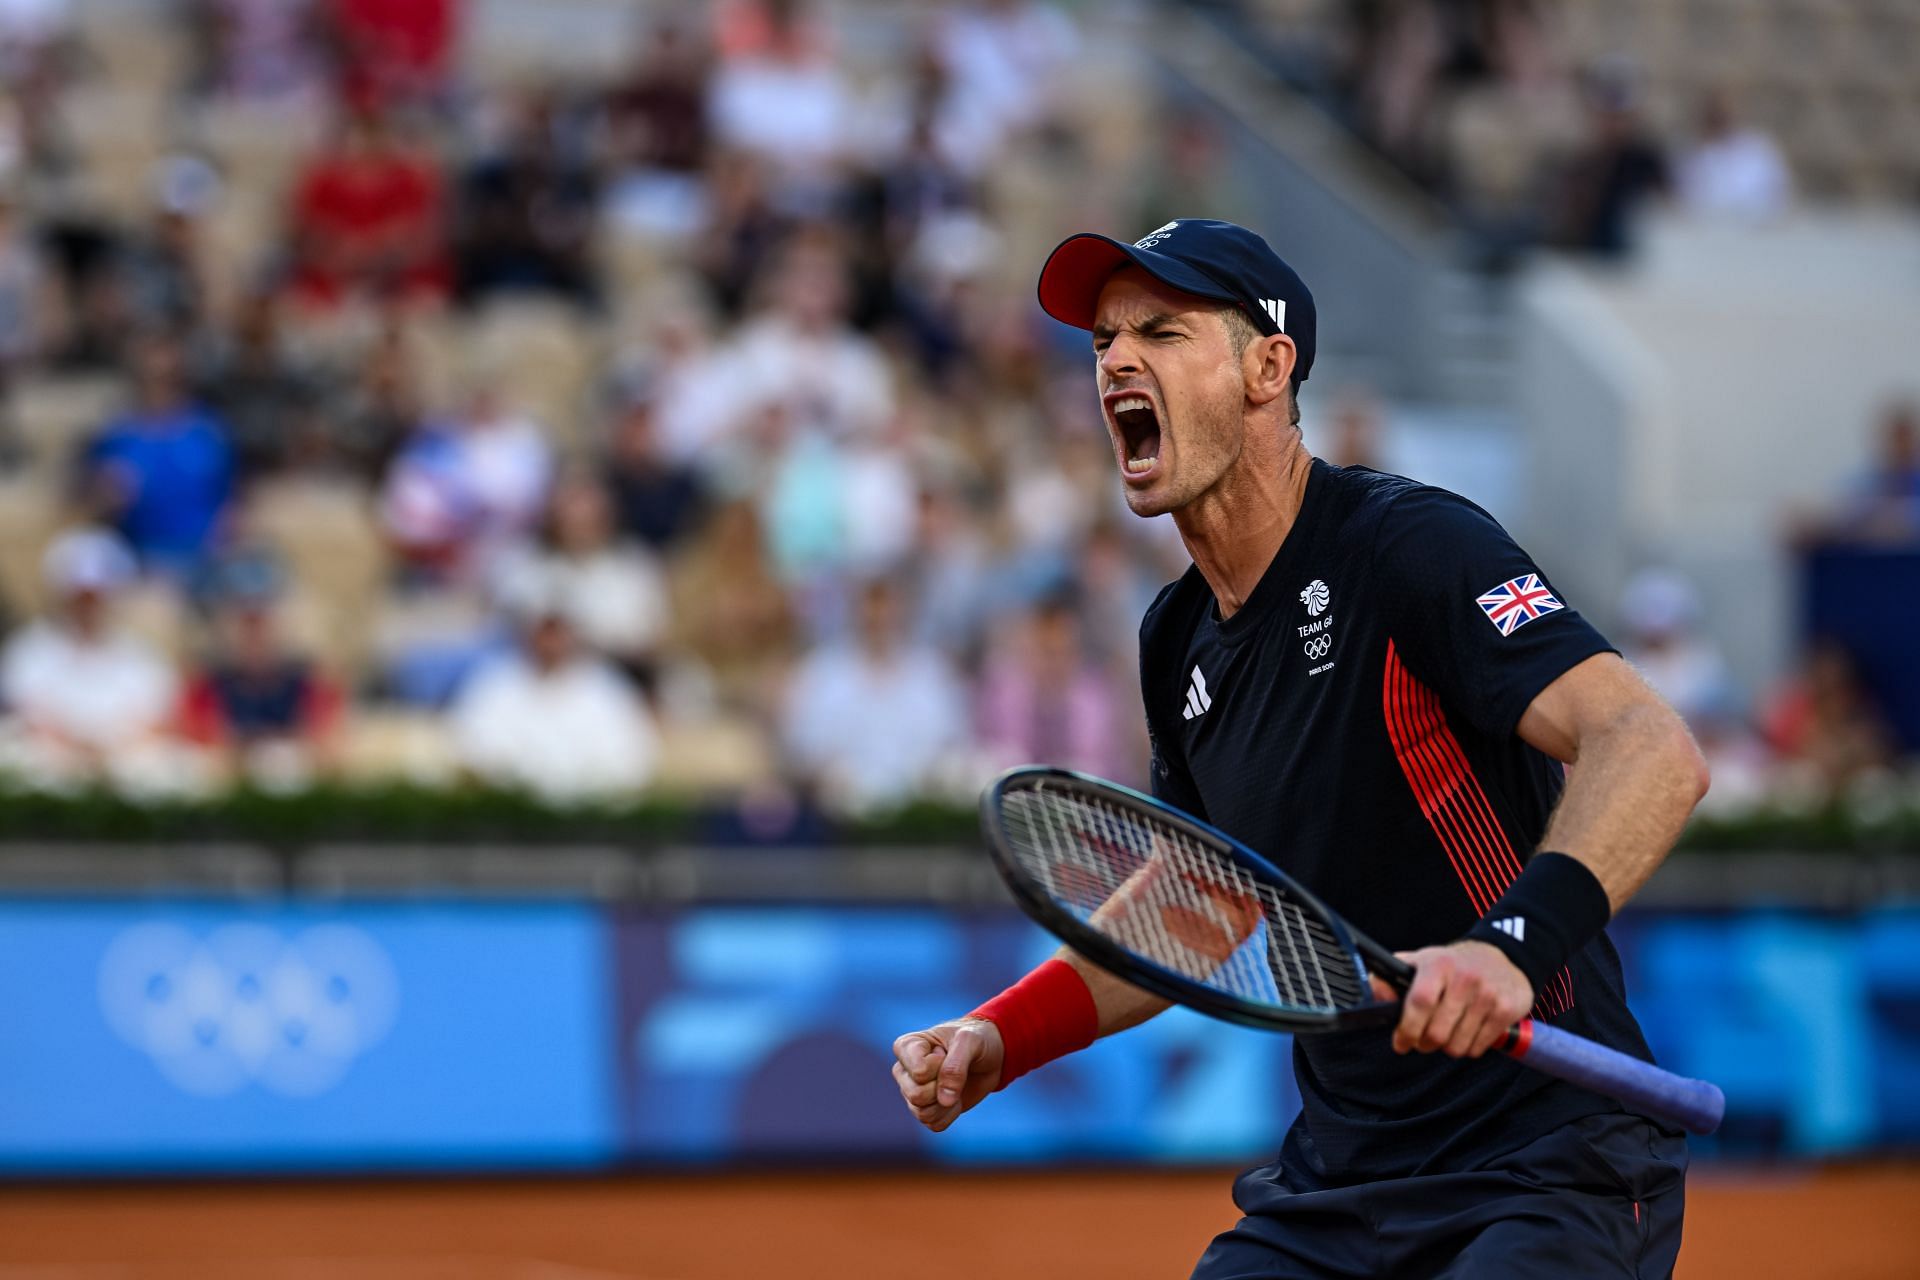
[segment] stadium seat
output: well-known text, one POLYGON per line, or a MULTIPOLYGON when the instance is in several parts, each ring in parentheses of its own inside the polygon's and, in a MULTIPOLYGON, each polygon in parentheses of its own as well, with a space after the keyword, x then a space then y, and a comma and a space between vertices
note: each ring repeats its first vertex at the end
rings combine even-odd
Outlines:
POLYGON ((165 112, 157 108, 150 93, 95 81, 75 87, 60 100, 59 119, 63 135, 80 159, 86 191, 103 209, 119 217, 136 220, 149 212, 153 204, 152 171, 164 148, 165 112))
POLYGON ((62 479, 78 448, 124 401, 128 390, 122 379, 109 375, 50 374, 24 377, 14 384, 7 395, 7 412, 28 466, 48 479, 62 479))
POLYGON ((745 718, 731 717, 692 723, 668 722, 661 725, 660 766, 654 785, 663 791, 691 795, 718 793, 732 794, 774 776, 776 762, 766 734, 745 718))
POLYGON ((231 188, 238 188, 277 208, 300 165, 321 141, 325 124, 318 114, 268 110, 256 105, 215 100, 201 107, 195 118, 197 140, 220 162, 231 188))
POLYGON ((540 23, 512 20, 513 6, 473 6, 463 59, 471 74, 479 81, 499 85, 563 78, 573 88, 610 83, 629 67, 643 19, 653 7, 642 0, 542 0, 540 23))
POLYGON ((563 449, 582 445, 583 410, 603 356, 600 336, 566 303, 516 298, 489 303, 476 318, 466 336, 464 371, 467 382, 481 376, 497 380, 510 399, 534 415, 563 449))
POLYGON ((387 555, 365 492, 355 486, 299 481, 280 481, 260 487, 251 497, 245 519, 248 531, 270 544, 285 558, 294 591, 293 636, 331 669, 354 679, 367 667, 372 638, 365 620, 374 612, 387 576, 387 555))
POLYGON ((364 707, 351 712, 344 727, 341 764, 342 773, 349 781, 380 782, 398 779, 422 785, 441 785, 456 779, 460 768, 449 732, 441 718, 431 713, 364 707))
POLYGON ((1745 117, 1774 136, 1787 154, 1804 190, 1816 195, 1901 199, 1910 195, 1920 164, 1906 156, 1914 129, 1902 100, 1912 88, 1914 58, 1920 55, 1920 6, 1901 0, 1622 0, 1613 4, 1564 6, 1556 28, 1571 65, 1592 67, 1630 51, 1644 78, 1643 105, 1652 124, 1670 136, 1686 134, 1697 99, 1708 89, 1732 89, 1745 117))
POLYGON ((165 580, 147 579, 127 589, 115 604, 113 617, 117 626, 126 632, 145 641, 175 665, 187 661, 193 654, 201 635, 200 624, 184 594, 175 586, 165 580))
POLYGON ((605 279, 608 294, 616 303, 646 292, 658 282, 671 256, 660 243, 644 236, 616 234, 610 230, 600 236, 597 256, 600 269, 605 279))
POLYGON ((58 488, 29 473, 14 473, 0 480, 0 606, 4 611, 3 620, 10 624, 37 612, 43 604, 44 592, 40 561, 45 548, 59 528, 63 515, 58 488))
POLYGON ((101 81, 156 101, 182 83, 187 55, 174 24, 153 21, 123 4, 74 4, 78 42, 84 51, 83 65, 101 81))
POLYGON ((263 266, 271 262, 278 242, 281 216, 278 202, 268 198, 257 187, 226 186, 218 203, 203 220, 200 241, 215 314, 229 314, 232 303, 260 279, 263 266))

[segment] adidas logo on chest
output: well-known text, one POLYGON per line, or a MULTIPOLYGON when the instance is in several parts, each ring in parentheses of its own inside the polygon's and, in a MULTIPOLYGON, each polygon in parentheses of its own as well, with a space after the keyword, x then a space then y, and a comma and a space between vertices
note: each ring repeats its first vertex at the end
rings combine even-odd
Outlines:
POLYGON ((1205 713, 1212 706, 1212 697, 1208 690, 1204 674, 1199 666, 1195 665, 1191 673, 1183 716, 1184 720, 1192 720, 1205 713))

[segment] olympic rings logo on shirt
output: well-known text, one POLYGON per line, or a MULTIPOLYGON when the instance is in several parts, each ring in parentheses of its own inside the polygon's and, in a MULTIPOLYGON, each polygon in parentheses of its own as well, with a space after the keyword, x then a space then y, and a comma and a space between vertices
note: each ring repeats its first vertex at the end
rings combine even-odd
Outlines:
POLYGON ((1323 634, 1306 642, 1303 647, 1306 657, 1313 661, 1325 656, 1331 647, 1331 636, 1323 634))
POLYGON ((344 925, 315 925, 290 938, 268 925, 240 924, 221 927, 202 938, 175 924, 153 923, 129 927, 109 944, 98 968, 98 994, 105 1021, 125 1041, 151 1058, 164 1077, 184 1092, 203 1097, 227 1096, 254 1082, 283 1097, 311 1097, 331 1089, 343 1078, 353 1061, 380 1042, 392 1027, 400 994, 394 968, 384 949, 360 928, 344 925))

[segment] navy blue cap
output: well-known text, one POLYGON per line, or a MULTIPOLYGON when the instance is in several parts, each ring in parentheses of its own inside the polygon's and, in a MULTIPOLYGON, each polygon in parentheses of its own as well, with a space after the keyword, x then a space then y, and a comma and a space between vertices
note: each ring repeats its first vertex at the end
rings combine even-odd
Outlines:
POLYGON ((1039 303, 1054 319, 1081 329, 1092 329, 1098 296, 1111 274, 1128 265, 1137 266, 1164 284, 1197 296, 1240 306, 1263 334, 1285 333, 1293 340, 1297 354, 1292 379, 1296 385, 1307 377, 1315 352, 1315 306, 1308 287, 1257 233, 1236 224, 1207 219, 1174 219, 1131 244, 1088 232, 1069 237, 1053 250, 1043 267, 1038 283, 1039 303))

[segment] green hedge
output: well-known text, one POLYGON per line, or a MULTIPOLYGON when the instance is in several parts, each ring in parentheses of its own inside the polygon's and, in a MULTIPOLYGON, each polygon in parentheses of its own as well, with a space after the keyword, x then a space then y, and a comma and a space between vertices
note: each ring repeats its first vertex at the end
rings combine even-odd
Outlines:
MULTIPOLYGON (((726 818, 726 808, 675 798, 558 807, 525 793, 472 787, 449 789, 393 785, 374 787, 323 786, 291 793, 243 789, 211 799, 133 799, 106 791, 67 794, 14 790, 0 791, 0 842, 37 840, 144 843, 247 842, 286 848, 319 843, 456 844, 541 844, 697 842, 711 838, 726 818)), ((833 824, 830 836, 835 843, 956 844, 977 839, 976 817, 972 808, 920 803, 876 820, 833 824)))
MULTIPOLYGON (((13 790, 0 793, 0 841, 39 840, 144 843, 243 842, 290 848, 317 843, 547 844, 704 842, 725 824, 725 809, 677 799, 653 799, 630 804, 557 808, 524 794, 475 788, 447 790, 388 785, 376 788, 323 787, 287 794, 244 790, 212 800, 135 800, 108 793, 61 795, 13 790)), ((1682 849, 1699 852, 1766 850, 1893 852, 1920 855, 1920 801, 1902 797, 1867 805, 1857 803, 1696 819, 1682 841, 1682 849)), ((884 816, 834 824, 830 837, 835 843, 952 846, 978 842, 976 815, 971 806, 925 803, 884 816)))
POLYGON ((1894 853, 1920 856, 1920 805, 1907 805, 1891 811, 1863 810, 1856 806, 1833 804, 1807 810, 1764 809, 1734 817, 1697 818, 1686 831, 1679 846, 1681 850, 1704 852, 1768 850, 1894 853))

